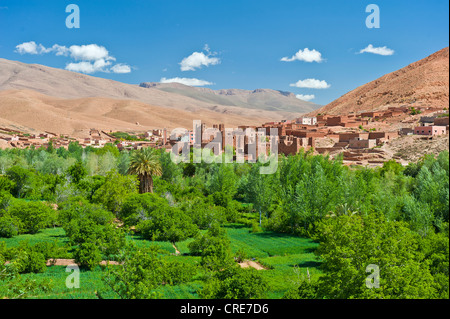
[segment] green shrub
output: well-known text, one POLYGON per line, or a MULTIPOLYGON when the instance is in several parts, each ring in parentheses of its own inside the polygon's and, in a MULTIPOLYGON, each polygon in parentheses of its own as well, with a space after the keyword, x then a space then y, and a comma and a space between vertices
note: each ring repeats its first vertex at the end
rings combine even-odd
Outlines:
POLYGON ((13 266, 17 271, 19 273, 40 273, 45 272, 46 268, 47 268, 46 264, 46 260, 44 255, 38 252, 31 250, 25 250, 19 249, 15 257, 12 261, 13 266))
POLYGON ((69 223, 73 220, 77 219, 87 219, 92 220, 95 224, 104 225, 113 221, 115 215, 110 212, 106 210, 100 205, 92 204, 84 198, 80 197, 75 197, 61 204, 59 208, 58 221, 63 227, 69 223))
POLYGON ((134 245, 130 245, 125 248, 119 260, 121 263, 119 266, 109 267, 103 279, 104 283, 108 286, 122 299, 150 299, 161 298, 161 294, 156 289, 165 285, 175 285, 191 281, 196 271, 195 266, 177 261, 167 261, 159 255, 159 249, 155 246, 147 248, 138 248, 134 245))
POLYGON ((171 285, 177 285, 182 283, 189 282, 196 273, 196 268, 194 265, 177 261, 165 262, 164 267, 161 267, 162 277, 164 283, 171 285))
POLYGON ((221 224, 227 220, 227 209, 220 206, 217 206, 212 203, 201 198, 197 198, 195 199, 184 203, 181 208, 184 212, 192 218, 192 222, 197 225, 201 229, 208 229, 213 223, 217 223, 221 224))
POLYGON ((0 176, 0 192, 4 191, 10 193, 14 188, 15 187, 15 183, 8 178, 3 176, 0 176))
POLYGON ((268 284, 258 271, 252 268, 243 269, 237 266, 233 266, 221 271, 216 272, 214 276, 207 281, 200 293, 200 297, 204 299, 260 299, 264 297, 268 288, 268 284))
POLYGON ((235 254, 235 260, 239 263, 243 262, 244 261, 248 258, 248 254, 247 253, 243 248, 239 248, 239 249, 235 254))
POLYGON ((130 226, 135 226, 139 221, 144 220, 154 211, 158 209, 159 207, 168 205, 168 202, 163 198, 155 194, 145 193, 147 194, 134 194, 128 197, 124 202, 118 214, 118 218, 123 221, 125 225, 130 226))
POLYGON ((39 202, 25 202, 21 200, 14 200, 8 209, 8 213, 13 217, 20 220, 20 226, 19 233, 26 233, 35 234, 41 229, 45 228, 52 224, 55 214, 54 210, 48 206, 43 203, 39 202))
POLYGON ((99 248, 96 244, 87 242, 81 244, 75 249, 74 256, 76 263, 80 264, 80 266, 85 267, 91 270, 98 266, 102 259, 101 252, 99 248))
POLYGON ((253 221, 251 225, 252 228, 251 228, 250 232, 253 233, 259 233, 263 231, 261 227, 260 227, 258 223, 253 221))
POLYGON ((188 246, 191 254, 202 256, 201 265, 211 270, 218 270, 228 266, 234 262, 231 255, 230 244, 225 232, 219 225, 215 224, 204 234, 198 235, 188 246))
POLYGON ((105 183, 96 190, 92 197, 93 202, 97 203, 102 204, 105 208, 114 213, 118 213, 121 209, 122 204, 123 204, 127 197, 133 194, 137 194, 138 190, 138 182, 135 176, 124 176, 113 170, 107 174, 105 183))
POLYGON ((9 215, 3 215, 5 216, 0 217, 0 237, 9 238, 11 238, 19 234, 19 221, 16 219, 9 215))
POLYGON ((302 279, 299 284, 298 287, 290 289, 283 295, 283 299, 317 299, 317 295, 318 289, 319 288, 317 280, 306 279, 302 279))
POLYGON ((152 239, 160 241, 169 241, 173 243, 175 242, 182 241, 188 238, 193 237, 197 234, 198 228, 192 221, 190 217, 179 209, 167 205, 162 207, 156 211, 153 212, 149 218, 138 223, 136 229, 141 232, 143 237, 148 239, 152 239))

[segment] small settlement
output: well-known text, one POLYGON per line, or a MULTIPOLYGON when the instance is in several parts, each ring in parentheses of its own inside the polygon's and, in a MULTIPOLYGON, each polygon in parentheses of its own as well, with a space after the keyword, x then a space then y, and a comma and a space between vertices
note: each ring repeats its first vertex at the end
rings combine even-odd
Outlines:
MULTIPOLYGON (((417 135, 425 139, 432 139, 437 136, 448 134, 449 130, 449 121, 448 112, 441 109, 425 107, 417 107, 412 109, 409 105, 408 106, 389 107, 385 110, 365 112, 337 116, 320 114, 315 117, 303 117, 293 120, 265 123, 260 126, 239 126, 240 131, 248 134, 241 138, 232 134, 233 146, 240 149, 243 145, 244 154, 248 154, 248 146, 254 143, 258 131, 264 131, 268 137, 272 128, 277 130, 278 153, 286 155, 298 153, 301 149, 308 150, 313 149, 315 153, 332 155, 342 153, 345 164, 359 164, 363 161, 370 164, 378 165, 383 163, 385 159, 381 146, 395 139, 408 135, 417 135), (254 132, 253 136, 248 132, 254 132)), ((60 135, 50 132, 44 132, 37 134, 28 134, 10 129, 0 127, 0 145, 15 148, 42 147, 47 148, 51 144, 55 148, 68 147, 70 142, 77 142, 83 147, 90 147, 99 148, 108 143, 115 145, 121 150, 139 149, 144 147, 163 148, 170 150, 174 144, 183 141, 192 147, 196 140, 194 131, 187 130, 178 134, 171 133, 171 137, 166 128, 152 130, 141 134, 141 140, 128 140, 114 136, 112 132, 101 131, 94 128, 89 130, 89 135, 84 138, 72 138, 67 135, 60 135)), ((223 151, 230 133, 226 131, 224 124, 214 124, 212 130, 202 123, 201 128, 202 138, 202 146, 217 142, 217 149, 223 151), (217 132, 222 132, 222 140, 215 139, 217 132)))

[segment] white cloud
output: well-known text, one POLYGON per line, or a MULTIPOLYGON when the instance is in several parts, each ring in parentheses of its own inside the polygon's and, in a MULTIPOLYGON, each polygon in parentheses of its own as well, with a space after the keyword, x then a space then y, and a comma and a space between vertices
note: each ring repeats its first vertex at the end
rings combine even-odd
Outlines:
POLYGON ((114 73, 124 74, 125 73, 130 73, 131 71, 131 67, 125 64, 119 63, 121 64, 117 64, 112 67, 111 68, 110 70, 114 73))
POLYGON ((67 47, 56 44, 49 48, 44 47, 42 44, 36 44, 36 42, 32 41, 28 42, 27 42, 17 45, 16 48, 15 52, 19 53, 20 54, 44 54, 53 52, 58 56, 63 56, 61 55, 67 56, 69 52, 69 50, 67 47))
POLYGON ((105 47, 94 44, 87 45, 82 45, 80 46, 76 45, 72 45, 69 49, 72 58, 76 60, 87 61, 93 61, 102 59, 109 60, 114 60, 116 59, 110 56, 108 51, 105 47))
POLYGON ((307 95, 299 94, 295 96, 297 97, 295 98, 301 99, 299 100, 309 101, 315 99, 315 95, 307 95))
POLYGON ((39 46, 33 41, 29 41, 31 42, 27 42, 17 45, 16 48, 15 52, 16 52, 22 55, 25 54, 39 54, 38 50, 39 48, 39 46))
POLYGON ((181 66, 181 71, 194 71, 204 66, 216 65, 220 63, 220 59, 215 57, 216 53, 211 53, 209 46, 206 44, 204 48, 207 54, 200 52, 195 52, 190 55, 182 60, 180 64, 181 66))
POLYGON ((293 84, 290 84, 291 87, 305 88, 314 89, 326 89, 332 86, 323 80, 311 79, 306 79, 304 80, 300 80, 297 82, 293 84))
MULTIPOLYGON (((111 65, 113 63, 104 59, 100 59, 93 62, 87 61, 83 61, 76 63, 70 63, 66 65, 66 70, 67 70, 75 72, 80 72, 84 73, 89 74, 97 72, 103 72, 107 73, 111 71, 107 68, 107 67, 111 65)), ((115 68, 113 67, 110 69, 115 73, 126 73, 124 72, 115 72, 111 69, 115 68)))
POLYGON ((388 46, 380 47, 375 47, 371 44, 370 44, 364 49, 360 50, 359 54, 360 53, 370 53, 385 56, 389 56, 394 54, 396 52, 393 50, 386 47, 388 46))
POLYGON ((97 71, 92 63, 85 61, 81 62, 75 63, 70 63, 66 65, 66 70, 72 71, 75 72, 79 72, 89 74, 93 73, 97 71))
POLYGON ((54 44, 56 45, 53 45, 49 52, 55 52, 55 55, 58 56, 67 56, 69 53, 69 49, 67 47, 58 45, 59 44, 54 44))
POLYGON ((110 55, 108 50, 104 47, 96 44, 80 45, 73 45, 68 47, 55 44, 51 47, 47 48, 41 44, 37 44, 33 41, 17 44, 15 52, 22 54, 44 54, 53 53, 57 56, 69 56, 77 62, 68 63, 66 66, 66 70, 85 73, 89 74, 97 72, 111 72, 119 74, 130 73, 131 71, 131 67, 123 63, 118 63, 111 67, 112 63, 111 61, 116 61, 116 59, 110 55))
POLYGON ((308 50, 310 49, 306 48, 303 50, 300 49, 294 56, 290 57, 292 58, 284 57, 280 61, 286 62, 290 62, 298 60, 299 61, 310 62, 315 62, 319 63, 323 61, 323 60, 322 56, 320 52, 314 49, 312 50, 308 50))
POLYGON ((181 78, 177 77, 169 79, 163 77, 160 81, 162 83, 179 83, 190 86, 203 86, 214 85, 214 83, 194 78, 181 78))

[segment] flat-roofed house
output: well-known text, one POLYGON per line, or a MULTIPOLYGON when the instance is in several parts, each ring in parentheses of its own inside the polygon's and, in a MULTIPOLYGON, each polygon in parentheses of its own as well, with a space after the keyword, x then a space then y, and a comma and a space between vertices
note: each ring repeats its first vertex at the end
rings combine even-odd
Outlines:
POLYGON ((446 127, 444 126, 419 126, 421 127, 417 127, 414 129, 414 133, 417 135, 425 135, 432 136, 441 135, 445 135, 446 133, 446 127))

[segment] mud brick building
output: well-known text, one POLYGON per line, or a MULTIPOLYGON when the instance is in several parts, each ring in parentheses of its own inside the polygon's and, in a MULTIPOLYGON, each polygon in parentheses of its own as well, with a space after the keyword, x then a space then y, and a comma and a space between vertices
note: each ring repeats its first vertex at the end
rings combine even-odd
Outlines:
POLYGON ((352 149, 365 149, 372 148, 376 146, 377 146, 377 140, 373 139, 362 139, 356 138, 351 140, 350 139, 348 147, 352 149))
POLYGON ((447 133, 447 130, 445 126, 421 126, 415 128, 414 131, 416 135, 423 135, 432 136, 443 135, 447 133))
POLYGON ((437 126, 448 126, 449 124, 449 118, 448 116, 446 117, 440 117, 439 119, 439 117, 434 120, 433 124, 437 126))
POLYGON ((342 125, 350 121, 348 116, 335 116, 333 117, 327 117, 326 120, 326 126, 344 126, 342 125))
POLYGON ((291 136, 282 136, 284 137, 280 137, 278 148, 278 150, 280 154, 289 155, 294 155, 298 153, 301 149, 310 149, 314 144, 314 138, 305 138, 307 137, 302 138, 291 136))
POLYGON ((322 138, 326 136, 327 134, 327 132, 326 131, 312 130, 297 130, 287 129, 285 135, 289 136, 293 136, 303 138, 312 138, 310 137, 318 138, 322 138))
POLYGON ((343 133, 339 133, 339 141, 340 143, 345 142, 349 143, 351 139, 361 139, 361 140, 365 139, 369 139, 369 133, 365 133, 349 132, 341 132, 343 133))
POLYGON ((399 133, 397 132, 370 132, 369 135, 369 139, 372 139, 377 140, 377 144, 379 144, 381 142, 387 142, 391 140, 395 139, 399 137, 399 133))
POLYGON ((362 117, 379 118, 383 117, 385 114, 384 112, 380 111, 372 111, 370 112, 364 112, 359 115, 362 117))

